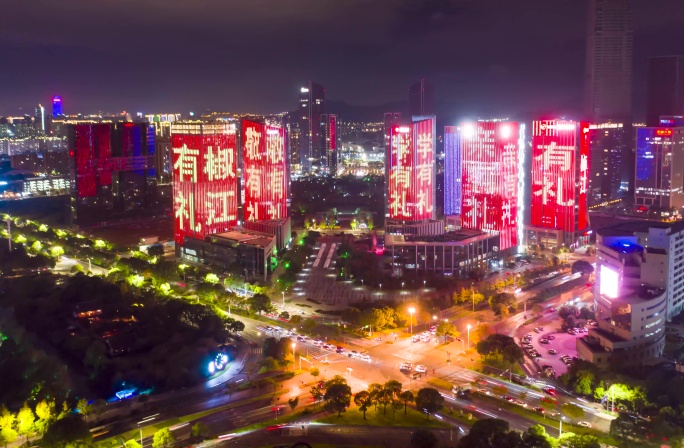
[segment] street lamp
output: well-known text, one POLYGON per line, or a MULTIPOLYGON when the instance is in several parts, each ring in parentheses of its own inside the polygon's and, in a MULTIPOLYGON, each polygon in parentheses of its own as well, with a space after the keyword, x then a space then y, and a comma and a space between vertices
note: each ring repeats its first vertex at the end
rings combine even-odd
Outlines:
POLYGON ((382 285, 380 282, 379 287, 379 289, 382 290, 382 285))
POLYGON ((432 316, 433 320, 433 321, 437 319, 437 316, 435 315, 432 316))
POLYGON ((559 420, 559 438, 561 437, 562 433, 562 422, 565 418, 565 416, 561 416, 561 418, 559 420))
POLYGON ((424 288, 426 287, 426 280, 423 280, 424 288))
POLYGON ((296 360, 295 351, 296 343, 294 342, 292 342, 291 345, 293 353, 293 372, 295 368, 295 366, 294 361, 296 360))
POLYGON ((401 285, 402 285, 402 291, 404 288, 405 283, 403 281, 401 285))
POLYGON ((285 292, 283 290, 282 294, 283 308, 285 307, 285 300, 284 296, 285 292))
POLYGON ((412 335, 412 327, 413 315, 415 311, 416 310, 412 307, 411 306, 408 310, 410 315, 410 319, 411 333, 412 335))
POLYGON ((469 336, 471 328, 471 324, 468 324, 467 327, 467 343, 469 349, 470 347, 469 336))

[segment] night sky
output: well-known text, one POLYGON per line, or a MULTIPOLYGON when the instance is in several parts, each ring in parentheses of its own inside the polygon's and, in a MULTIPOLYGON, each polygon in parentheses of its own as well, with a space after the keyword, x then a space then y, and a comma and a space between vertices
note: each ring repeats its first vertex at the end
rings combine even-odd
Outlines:
MULTIPOLYGON (((14 114, 58 94, 63 95, 66 113, 104 111, 179 112, 212 110, 266 113, 296 109, 298 86, 309 78, 326 86, 328 98, 359 105, 372 105, 405 100, 407 86, 421 75, 433 81, 439 108, 461 117, 543 112, 574 113, 582 104, 586 0, 116 0, 4 0, 0 23, 0 114, 14 114)), ((635 0, 634 107, 638 114, 644 101, 646 63, 649 56, 684 53, 684 8, 681 0, 635 0)))

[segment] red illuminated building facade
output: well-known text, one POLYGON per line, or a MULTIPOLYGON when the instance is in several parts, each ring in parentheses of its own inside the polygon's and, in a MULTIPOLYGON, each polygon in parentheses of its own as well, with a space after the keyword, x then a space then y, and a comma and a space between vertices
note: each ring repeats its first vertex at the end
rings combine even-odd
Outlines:
POLYGON ((287 218, 288 214, 287 205, 289 181, 286 152, 285 130, 281 127, 268 125, 258 122, 244 119, 241 125, 242 146, 244 203, 243 208, 245 222, 278 220, 287 218))
POLYGON ((590 156, 589 123, 559 120, 542 120, 532 122, 532 144, 530 229, 539 233, 532 237, 528 236, 527 244, 532 244, 531 238, 542 244, 554 246, 551 236, 555 239, 555 245, 573 245, 577 243, 578 238, 585 236, 589 226, 587 197, 590 166, 590 156))
POLYGON ((518 184, 520 127, 518 123, 497 121, 486 122, 463 123, 459 128, 449 127, 459 133, 459 138, 461 161, 461 221, 464 228, 477 229, 500 234, 500 250, 509 249, 518 245, 518 184))
POLYGON ((411 123, 404 125, 395 124, 390 129, 390 145, 387 157, 386 167, 388 174, 387 192, 388 204, 387 215, 389 219, 404 222, 416 222, 433 219, 435 214, 434 200, 435 196, 435 165, 434 161, 435 143, 435 131, 436 121, 434 117, 418 117, 411 123))
POLYGON ((323 146, 322 154, 325 159, 323 166, 329 175, 336 176, 338 163, 338 116, 335 114, 321 114, 321 139, 323 146))
POLYGON ((224 123, 178 122, 172 124, 171 146, 173 189, 174 238, 177 245, 183 245, 185 238, 203 239, 208 235, 227 231, 237 223, 237 154, 235 125, 224 123))
POLYGON ((155 198, 156 188, 154 162, 155 145, 153 128, 147 123, 122 122, 118 123, 102 123, 84 122, 68 125, 66 131, 69 153, 72 160, 73 174, 75 183, 72 213, 73 220, 79 224, 91 224, 95 222, 103 222, 122 217, 128 213, 148 211, 155 206, 155 198))

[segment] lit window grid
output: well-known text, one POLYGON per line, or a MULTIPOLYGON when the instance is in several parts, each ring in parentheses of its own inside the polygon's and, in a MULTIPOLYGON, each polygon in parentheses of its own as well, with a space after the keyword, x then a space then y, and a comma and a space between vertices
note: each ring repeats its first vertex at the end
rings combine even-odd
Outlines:
POLYGON ((462 225, 467 228, 500 232, 500 249, 504 250, 518 245, 518 229, 517 223, 519 152, 519 124, 512 122, 477 122, 475 123, 465 123, 460 126, 461 137, 462 171, 462 225), (474 130, 472 136, 467 136, 464 132, 465 128, 474 130))
POLYGON ((388 169, 389 176, 388 187, 388 218, 406 221, 420 221, 434 218, 434 192, 435 184, 434 161, 435 137, 435 118, 428 118, 413 123, 407 126, 401 126, 395 125, 390 128, 390 145, 388 169))
POLYGON ((237 162, 236 135, 232 126, 193 124, 187 125, 174 126, 171 142, 173 187, 174 237, 177 244, 183 244, 185 237, 201 239, 208 235, 226 231, 237 224, 237 162), (189 175, 188 167, 194 167, 194 175, 189 175))
POLYGON ((457 126, 446 126, 444 136, 445 160, 444 170, 445 174, 445 193, 444 191, 445 202, 444 211, 445 215, 461 215, 462 190, 461 149, 460 136, 457 126))
POLYGON ((248 120, 243 120, 242 125, 243 147, 243 187, 244 201, 243 208, 245 221, 252 221, 281 219, 287 217, 288 180, 285 138, 285 132, 283 128, 274 126, 265 126, 264 124, 248 120))
POLYGON ((558 229, 570 232, 575 231, 575 211, 578 170, 576 168, 576 162, 578 123, 570 121, 554 120, 533 121, 532 150, 532 171, 531 222, 533 226, 558 229))

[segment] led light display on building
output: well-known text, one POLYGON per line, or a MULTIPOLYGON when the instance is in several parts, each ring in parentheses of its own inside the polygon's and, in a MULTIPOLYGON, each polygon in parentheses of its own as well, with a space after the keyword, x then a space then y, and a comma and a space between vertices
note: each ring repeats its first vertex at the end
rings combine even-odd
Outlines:
POLYGON ((519 153, 519 126, 517 122, 496 122, 486 122, 464 123, 459 128, 460 140, 460 151, 462 159, 462 205, 461 214, 463 227, 482 230, 500 232, 500 249, 504 250, 516 246, 518 237, 517 220, 519 153))
POLYGON ((533 121, 532 146, 532 174, 531 225, 572 232, 585 229, 587 225, 587 203, 586 199, 587 189, 587 177, 589 170, 589 146, 584 129, 588 130, 588 123, 578 123, 573 121, 551 120, 533 121), (584 177, 583 182, 578 178, 584 177))
POLYGON ((172 134, 171 138, 174 209, 174 238, 177 244, 183 244, 185 237, 202 239, 207 235, 226 231, 237 223, 237 156, 235 127, 231 124, 181 123, 177 122, 172 124, 172 134))
POLYGON ((248 120, 242 120, 243 172, 244 203, 243 208, 245 221, 254 221, 287 218, 288 181, 285 148, 285 132, 283 128, 272 126, 265 126, 264 124, 248 120))
POLYGON ((461 215, 462 191, 462 172, 461 137, 457 126, 446 126, 444 136, 444 149, 445 153, 444 174, 444 211, 445 215, 461 215))
POLYGON ((112 137, 112 124, 80 124, 74 125, 74 150, 76 174, 77 194, 79 198, 92 197, 97 195, 97 189, 99 185, 107 186, 112 184, 111 170, 108 166, 112 155, 111 141, 112 137))
POLYGON ((388 155, 389 186, 388 191, 388 218, 406 221, 418 221, 434 218, 435 175, 434 168, 435 133, 435 117, 421 118, 408 125, 404 126, 396 125, 390 129, 390 151, 388 155))
POLYGON ((619 289, 619 273, 605 265, 601 265, 600 276, 600 294, 604 295, 609 298, 617 298, 619 289))

